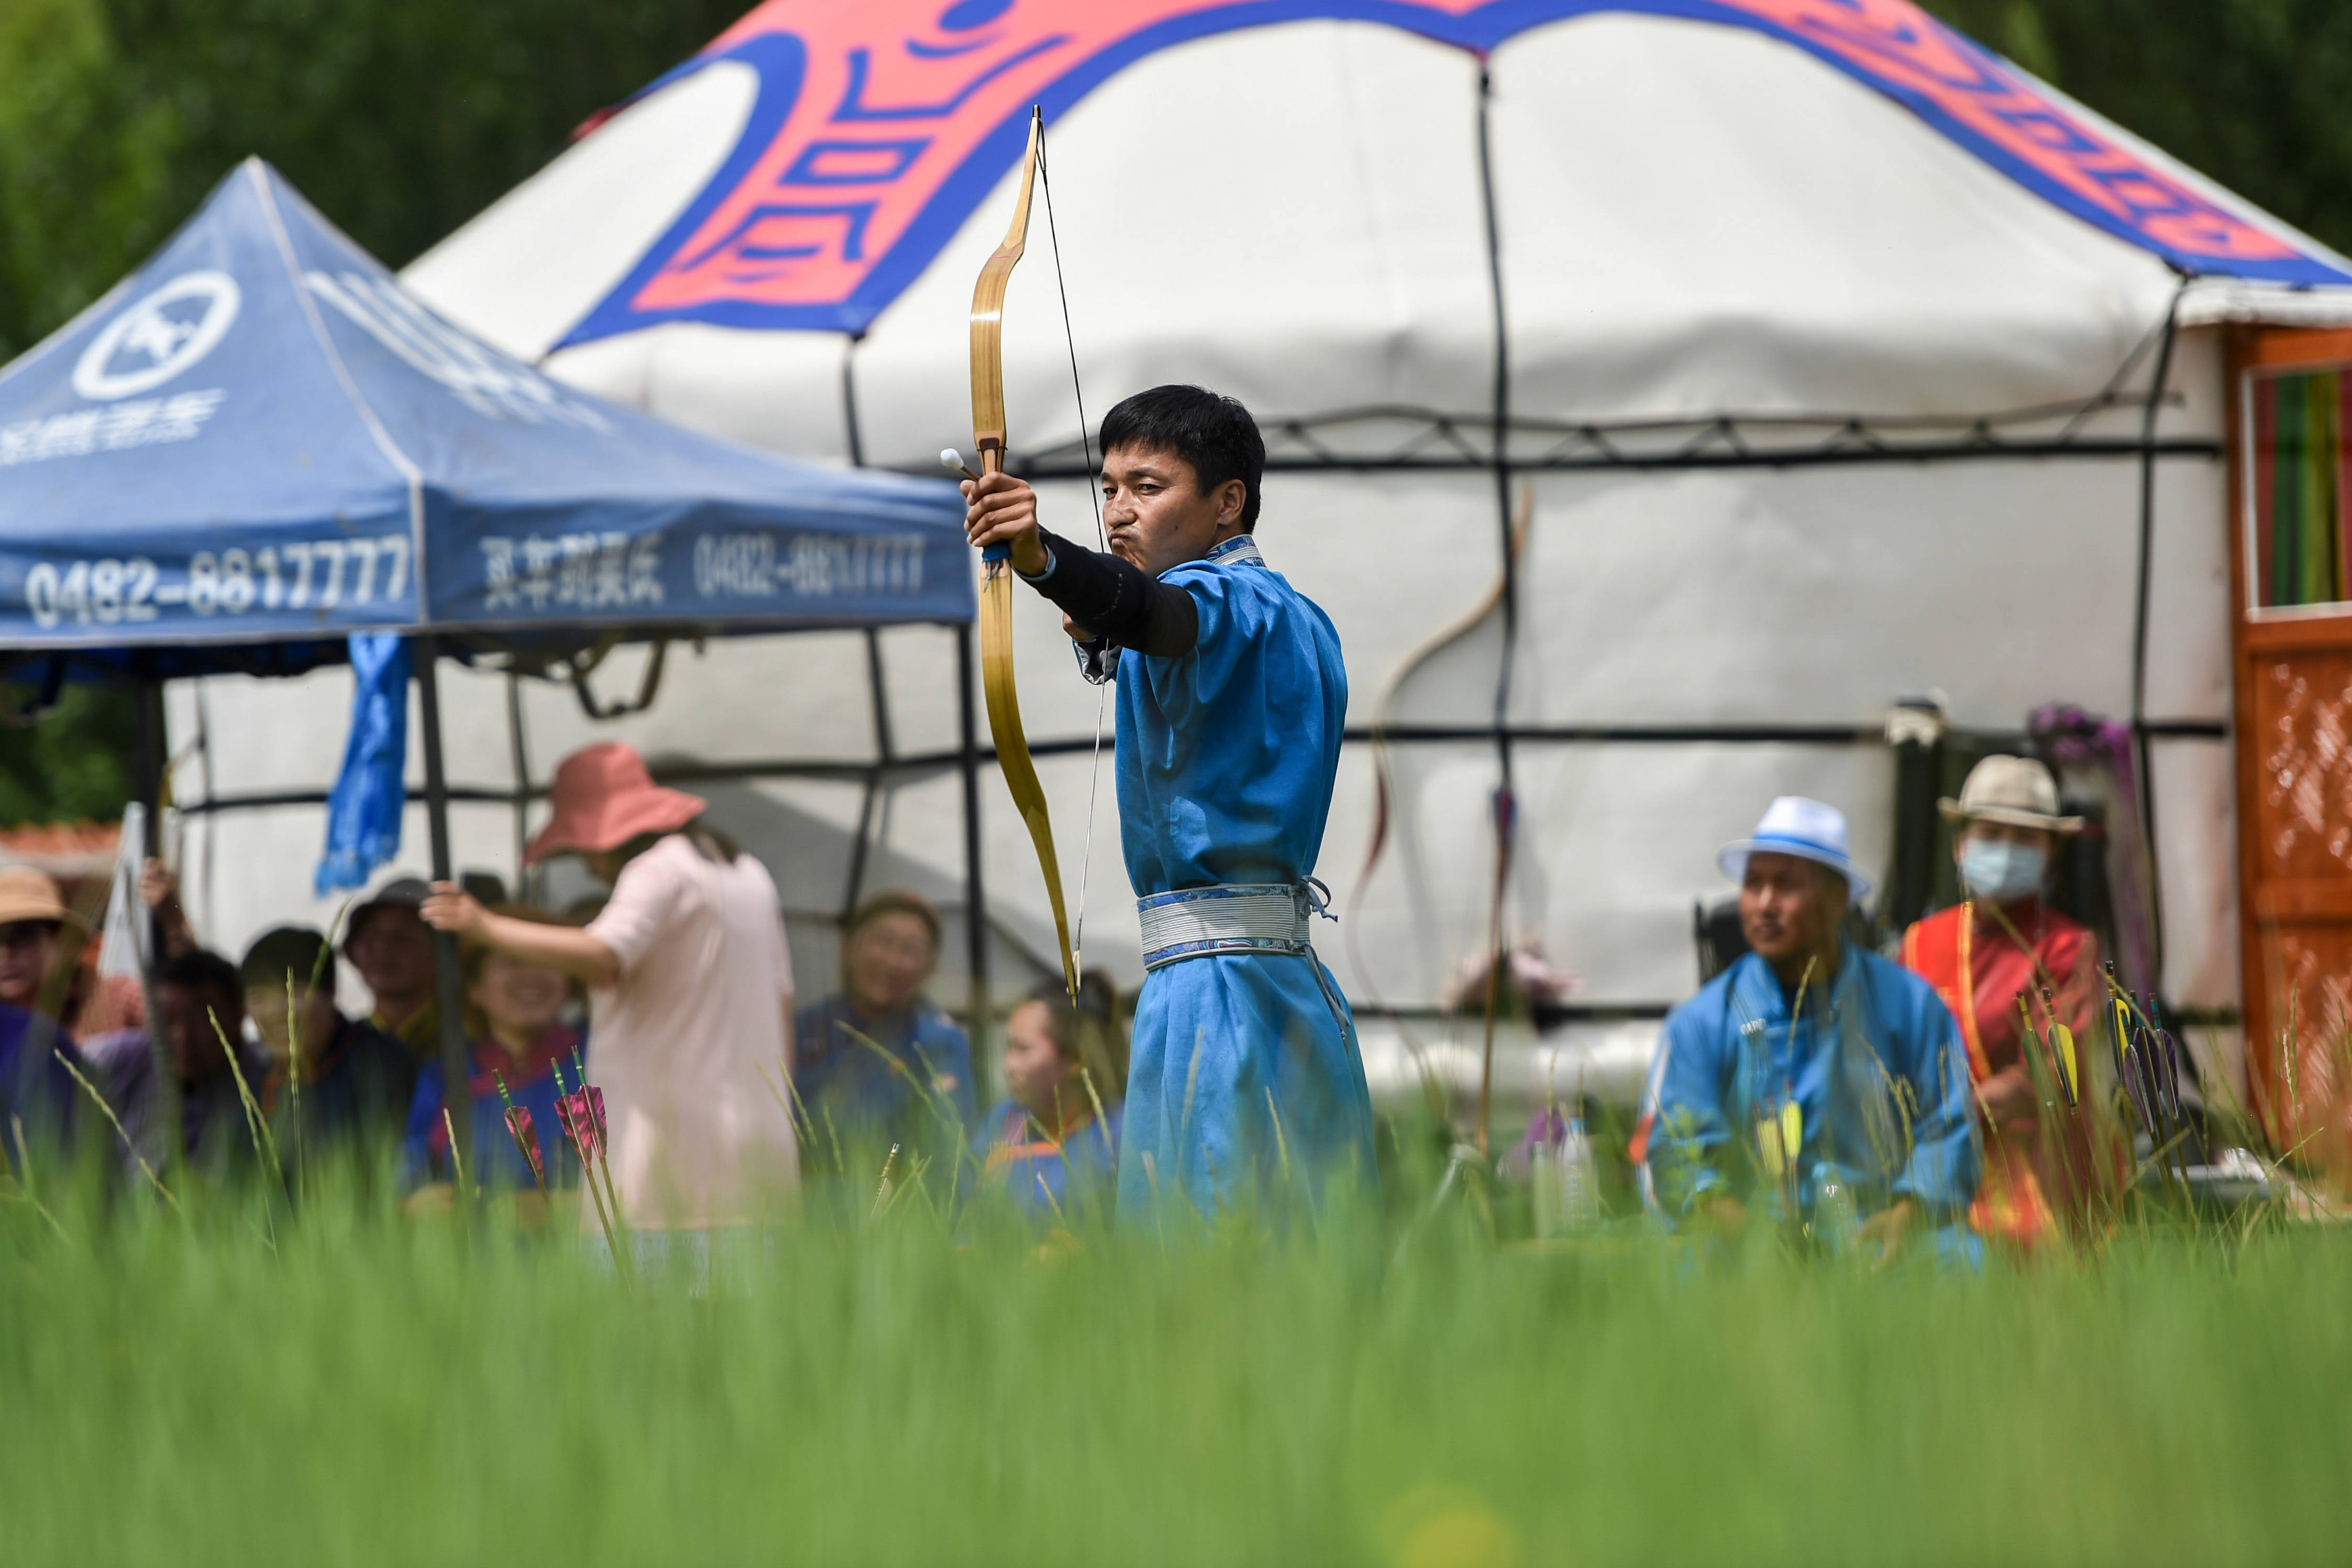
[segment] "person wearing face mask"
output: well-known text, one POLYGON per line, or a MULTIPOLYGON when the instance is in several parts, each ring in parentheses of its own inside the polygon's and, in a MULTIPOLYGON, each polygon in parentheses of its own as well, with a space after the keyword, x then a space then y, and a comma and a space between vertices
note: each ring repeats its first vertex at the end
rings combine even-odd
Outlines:
POLYGON ((1938 809, 1957 828, 1954 852, 1964 895, 1963 901, 1910 926, 1902 941, 1902 963, 1934 986, 1958 1022, 1968 1054, 1984 1151, 1984 1174, 1969 1218, 1979 1236, 2028 1250, 2053 1237, 2062 1222, 2079 1222, 2091 1194, 2092 1162, 2084 1126, 2063 1104, 2042 1105, 2022 1049, 2023 1027, 2016 996, 2026 992, 2035 1032, 2047 1038, 2053 1008, 2042 1000, 2046 987, 2053 997, 2055 1016, 2076 1037, 2078 1064, 2086 1068, 2098 1009, 2098 945, 2092 931, 2047 906, 2041 895, 2057 840, 2081 831, 2082 819, 2059 816, 2056 786, 2042 763, 2025 757, 1993 754, 1971 769, 1958 800, 1943 799, 1938 809))

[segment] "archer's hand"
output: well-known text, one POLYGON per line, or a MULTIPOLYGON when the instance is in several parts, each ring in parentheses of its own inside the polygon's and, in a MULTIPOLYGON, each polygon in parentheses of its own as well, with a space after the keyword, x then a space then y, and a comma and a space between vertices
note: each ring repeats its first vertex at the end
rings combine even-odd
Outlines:
POLYGON ((1033 575, 1046 569, 1048 556, 1039 537, 1034 490, 1024 481, 1001 472, 961 482, 961 489, 968 502, 967 540, 977 548, 1002 542, 1009 544, 1013 565, 1017 571, 1033 575))

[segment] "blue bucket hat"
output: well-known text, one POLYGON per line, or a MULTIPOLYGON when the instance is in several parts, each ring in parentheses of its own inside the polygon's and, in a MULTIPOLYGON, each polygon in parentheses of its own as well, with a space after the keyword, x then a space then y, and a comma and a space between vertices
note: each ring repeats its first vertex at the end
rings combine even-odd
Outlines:
POLYGON ((1719 868, 1735 881, 1743 881, 1749 855, 1760 851, 1795 856, 1829 867, 1846 879, 1856 904, 1867 898, 1872 884, 1853 864, 1849 848, 1848 824, 1843 813, 1829 805, 1802 796, 1786 795, 1773 799, 1751 837, 1726 845, 1717 857, 1719 868))

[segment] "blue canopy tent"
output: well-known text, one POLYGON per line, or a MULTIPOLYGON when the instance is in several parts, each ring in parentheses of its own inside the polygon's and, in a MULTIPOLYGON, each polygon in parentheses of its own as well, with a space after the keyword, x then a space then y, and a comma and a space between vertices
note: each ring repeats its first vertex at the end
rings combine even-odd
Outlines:
MULTIPOLYGON (((142 793, 160 793, 160 681, 215 671, 288 675, 349 658, 354 634, 399 634, 415 655, 434 875, 451 875, 435 660, 442 651, 503 647, 536 657, 597 640, 933 622, 968 628, 975 610, 961 500, 948 483, 878 472, 834 470, 751 452, 561 385, 437 317, 257 158, 233 171, 165 246, 113 290, 0 374, 0 674, 52 687, 68 676, 128 678, 142 686, 142 793)), ((463 1072, 454 952, 445 941, 440 986, 448 1069, 463 1072)), ((976 828, 976 749, 968 679, 963 716, 967 834, 976 828)))

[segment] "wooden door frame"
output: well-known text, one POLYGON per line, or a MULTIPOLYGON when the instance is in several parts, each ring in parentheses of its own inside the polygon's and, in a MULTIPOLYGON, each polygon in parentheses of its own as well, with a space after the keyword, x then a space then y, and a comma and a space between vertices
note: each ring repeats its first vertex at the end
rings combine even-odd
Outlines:
POLYGON ((2224 342, 2226 483, 2225 520, 2231 600, 2231 658, 2232 733, 2235 753, 2242 1016, 2249 1108, 2277 1146, 2284 1146, 2293 1136, 2279 1120, 2271 1084, 2276 1027, 2271 1015, 2271 934, 2281 916, 2352 912, 2352 882, 2342 889, 2312 888, 2287 889, 2284 901, 2292 908, 2264 908, 2274 900, 2259 896, 2260 736, 2255 731, 2254 660, 2269 654, 2352 646, 2352 605, 2342 612, 2254 620, 2247 563, 2252 533, 2250 458, 2243 392, 2248 371, 2352 364, 2352 330, 2267 328, 2232 324, 2224 342))

